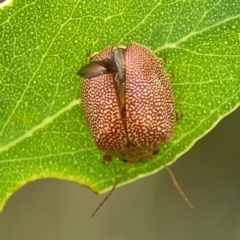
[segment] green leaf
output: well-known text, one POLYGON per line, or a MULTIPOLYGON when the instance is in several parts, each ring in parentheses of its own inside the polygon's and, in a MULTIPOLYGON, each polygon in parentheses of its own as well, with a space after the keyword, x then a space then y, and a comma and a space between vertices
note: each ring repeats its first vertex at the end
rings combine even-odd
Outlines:
POLYGON ((150 47, 160 57, 166 59, 166 71, 174 75, 173 88, 177 111, 184 115, 176 124, 171 141, 164 143, 155 159, 140 163, 133 164, 121 183, 122 185, 160 170, 163 163, 171 164, 200 138, 209 131, 225 116, 236 108, 240 101, 240 79, 239 75, 240 57, 240 7, 238 1, 229 0, 155 1, 140 0, 124 1, 97 0, 79 1, 68 0, 64 1, 19 1, 13 1, 12 7, 0 5, 0 201, 0 210, 11 194, 26 183, 37 179, 50 177, 74 181, 89 187, 96 192, 103 192, 109 190, 125 169, 127 164, 115 158, 108 164, 102 164, 102 154, 94 145, 80 108, 80 99, 79 92, 81 79, 75 74, 82 65, 88 62, 87 53, 98 51, 109 45, 127 44, 132 40, 150 47))

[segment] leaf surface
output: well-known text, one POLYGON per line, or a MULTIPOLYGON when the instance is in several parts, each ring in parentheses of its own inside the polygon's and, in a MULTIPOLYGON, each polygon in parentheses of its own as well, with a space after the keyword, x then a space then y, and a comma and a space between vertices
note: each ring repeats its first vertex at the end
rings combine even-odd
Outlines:
POLYGON ((88 62, 87 54, 98 51, 109 45, 127 44, 132 40, 149 47, 160 57, 166 60, 165 69, 174 76, 172 86, 177 110, 183 117, 177 121, 171 141, 164 143, 155 159, 140 163, 133 164, 121 184, 127 183, 160 170, 163 162, 169 164, 173 162, 199 139, 209 131, 225 116, 234 110, 240 103, 240 78, 239 74, 240 58, 240 3, 231 0, 185 1, 146 1, 142 0, 122 1, 101 1, 97 0, 79 1, 25 1, 13 1, 12 6, 4 6, 0 4, 0 210, 13 192, 28 182, 38 179, 51 177, 77 182, 86 186, 99 193, 109 190, 125 169, 127 165, 115 158, 111 163, 102 164, 102 154, 94 145, 80 108, 80 99, 79 92, 81 80, 76 74, 80 67, 88 62))

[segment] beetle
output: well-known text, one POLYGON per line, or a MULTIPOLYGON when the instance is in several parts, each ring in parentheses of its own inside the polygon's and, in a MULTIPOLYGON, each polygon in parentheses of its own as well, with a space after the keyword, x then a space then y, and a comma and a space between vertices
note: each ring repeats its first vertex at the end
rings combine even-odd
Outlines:
MULTIPOLYGON (((104 160, 110 161, 112 156, 116 156, 125 161, 132 163, 146 160, 153 157, 158 151, 161 144, 170 139, 172 134, 175 120, 174 100, 171 88, 171 80, 172 76, 166 73, 163 66, 163 60, 159 58, 148 48, 133 41, 127 46, 109 46, 101 51, 90 56, 90 62, 81 68, 78 73, 83 79, 81 91, 82 105, 84 114, 94 140, 99 149, 105 152, 104 160)), ((171 170, 164 164, 172 179, 175 186, 186 203, 189 207, 193 207, 178 184, 171 170)), ((92 217, 110 196, 131 165, 128 165, 121 177, 116 181, 111 190, 92 214, 92 217)))
POLYGON ((84 115, 95 143, 99 149, 105 152, 104 159, 108 161, 112 156, 116 156, 128 162, 137 162, 146 160, 153 157, 162 143, 170 139, 172 134, 175 120, 174 100, 171 88, 171 75, 167 74, 163 66, 163 60, 159 58, 147 47, 133 41, 127 46, 109 46, 101 51, 90 56, 90 62, 81 68, 78 73, 83 79, 81 89, 81 102, 84 115))

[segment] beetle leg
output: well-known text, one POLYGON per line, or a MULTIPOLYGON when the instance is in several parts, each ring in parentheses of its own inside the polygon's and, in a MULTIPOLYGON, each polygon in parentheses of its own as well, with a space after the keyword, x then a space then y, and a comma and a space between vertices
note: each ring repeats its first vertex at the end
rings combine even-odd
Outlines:
POLYGON ((175 112, 175 118, 177 121, 183 118, 183 113, 176 111, 175 112))
POLYGON ((109 162, 112 160, 112 156, 107 153, 106 152, 103 156, 104 163, 109 162))
POLYGON ((159 151, 159 149, 155 151, 154 150, 153 155, 157 155, 159 151))
POLYGON ((121 161, 126 162, 128 161, 124 159, 120 159, 122 160, 121 161))

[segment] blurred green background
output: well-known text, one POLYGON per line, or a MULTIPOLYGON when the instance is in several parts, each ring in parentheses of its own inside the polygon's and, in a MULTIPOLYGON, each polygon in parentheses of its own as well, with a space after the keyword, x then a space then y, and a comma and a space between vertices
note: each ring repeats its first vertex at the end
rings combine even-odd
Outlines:
POLYGON ((128 240, 162 239, 173 240, 227 240, 235 240, 240 239, 240 176, 239 172, 240 166, 239 158, 240 154, 240 108, 219 123, 210 133, 196 143, 194 147, 175 163, 171 167, 180 185, 195 208, 191 209, 186 206, 176 190, 166 170, 117 189, 111 197, 92 220, 90 216, 105 195, 97 196, 89 190, 74 183, 52 179, 36 181, 25 186, 11 197, 0 216, 0 240, 77 240, 81 239, 128 240))

